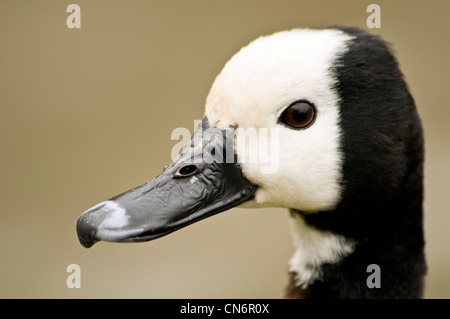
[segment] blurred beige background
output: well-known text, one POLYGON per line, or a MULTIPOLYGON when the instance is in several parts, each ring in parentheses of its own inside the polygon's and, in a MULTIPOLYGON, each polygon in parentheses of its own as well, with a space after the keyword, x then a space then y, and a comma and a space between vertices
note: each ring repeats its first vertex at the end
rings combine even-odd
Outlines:
POLYGON ((0 7, 0 285, 0 298, 281 298, 287 282, 287 263, 293 251, 286 211, 281 209, 246 210, 235 209, 208 219, 150 243, 136 244, 101 243, 88 250, 79 245, 75 230, 75 220, 87 208, 153 178, 170 160, 170 150, 176 142, 170 139, 172 129, 185 126, 193 131, 194 119, 202 119, 205 98, 216 75, 231 56, 241 47, 258 36, 296 27, 339 25, 366 27, 366 6, 373 2, 381 6, 382 29, 371 30, 392 43, 417 104, 426 130, 426 230, 429 271, 426 293, 427 298, 450 298, 450 216, 447 212, 450 184, 450 122, 449 53, 450 5, 449 1, 187 1, 112 1, 62 0, 46 1, 0 0, 0 7), (66 7, 73 2, 80 5, 82 29, 66 28, 66 7), (82 288, 68 290, 66 266, 73 263, 80 265, 82 288))

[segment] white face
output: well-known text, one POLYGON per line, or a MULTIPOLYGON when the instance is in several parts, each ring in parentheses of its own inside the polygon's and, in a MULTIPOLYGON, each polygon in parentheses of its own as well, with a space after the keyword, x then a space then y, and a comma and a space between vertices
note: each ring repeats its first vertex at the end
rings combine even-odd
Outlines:
POLYGON ((259 186, 254 199, 246 203, 246 207, 272 206, 298 209, 305 212, 311 212, 333 208, 340 199, 342 155, 340 151, 339 98, 334 89, 335 79, 331 71, 335 61, 339 56, 345 53, 350 36, 337 30, 302 30, 296 29, 275 34, 257 39, 239 51, 226 65, 215 81, 206 101, 206 115, 211 126, 223 129, 232 126, 238 126, 242 131, 237 131, 235 149, 244 174, 248 180, 259 186), (312 126, 299 130, 290 128, 278 122, 281 113, 292 103, 299 100, 306 100, 314 104, 317 111, 315 120, 312 126), (270 134, 261 134, 260 128, 275 130, 279 142, 276 147, 270 146, 270 159, 278 161, 271 171, 267 169, 267 163, 261 160, 253 161, 249 160, 249 156, 258 151, 257 147, 248 147, 239 136, 244 131, 270 144, 270 134))

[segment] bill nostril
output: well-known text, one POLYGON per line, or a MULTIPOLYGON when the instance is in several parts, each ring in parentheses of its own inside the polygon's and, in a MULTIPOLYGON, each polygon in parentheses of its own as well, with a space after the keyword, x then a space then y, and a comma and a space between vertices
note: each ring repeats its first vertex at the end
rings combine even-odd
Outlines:
POLYGON ((198 171, 198 167, 196 165, 190 164, 188 165, 183 166, 175 173, 174 177, 183 178, 181 177, 186 177, 190 176, 194 174, 198 171))

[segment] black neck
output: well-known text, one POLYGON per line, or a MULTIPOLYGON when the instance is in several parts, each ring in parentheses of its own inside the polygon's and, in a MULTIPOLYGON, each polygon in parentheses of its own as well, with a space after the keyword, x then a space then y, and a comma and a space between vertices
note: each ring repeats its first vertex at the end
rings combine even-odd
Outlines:
POLYGON ((424 244, 422 224, 421 196, 414 198, 406 198, 402 210, 398 207, 401 203, 396 203, 384 208, 376 207, 364 213, 358 212, 340 211, 341 207, 334 211, 301 215, 310 226, 326 231, 332 231, 353 240, 356 244, 353 253, 345 257, 339 263, 328 263, 320 266, 320 278, 313 282, 306 288, 296 287, 294 279, 297 274, 292 274, 291 283, 288 288, 287 297, 294 298, 421 298, 423 294, 423 281, 426 271, 426 264, 424 256, 424 244), (379 266, 380 288, 374 287, 374 277, 369 277, 378 271, 368 267, 373 264, 379 266), (367 284, 368 277, 371 283, 367 284))
POLYGON ((412 98, 395 59, 384 42, 378 38, 356 29, 344 29, 358 39, 350 43, 348 52, 341 57, 333 70, 337 77, 336 89, 340 97, 341 150, 343 158, 341 201, 334 210, 301 215, 309 226, 345 237, 356 243, 355 251, 337 263, 321 265, 321 277, 304 290, 291 284, 287 291, 290 297, 362 298, 417 298, 423 295, 423 280, 426 270, 422 224, 423 164, 424 156, 422 127, 412 98), (379 265, 381 274, 381 288, 367 288, 367 278, 372 274, 367 272, 367 267, 372 264, 379 265))

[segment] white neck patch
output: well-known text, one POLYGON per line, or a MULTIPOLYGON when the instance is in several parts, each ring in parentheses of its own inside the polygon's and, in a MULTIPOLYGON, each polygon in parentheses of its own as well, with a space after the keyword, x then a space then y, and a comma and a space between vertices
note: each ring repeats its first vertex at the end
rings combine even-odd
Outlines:
POLYGON ((289 263, 289 271, 296 273, 295 281, 296 285, 305 288, 311 283, 321 277, 320 268, 323 263, 337 263, 344 257, 348 255, 354 251, 355 246, 354 242, 342 236, 314 229, 306 224, 301 216, 295 215, 290 218, 291 224, 291 229, 294 241, 295 252, 289 263))
POLYGON ((211 126, 223 129, 232 126, 238 126, 242 131, 266 145, 271 145, 270 134, 260 134, 258 129, 276 130, 278 141, 277 147, 270 147, 268 158, 277 160, 276 170, 263 171, 267 164, 262 161, 250 161, 249 157, 257 158, 261 151, 257 146, 245 146, 237 133, 235 149, 244 174, 248 180, 259 186, 254 199, 244 204, 243 207, 265 207, 269 206, 292 208, 307 212, 311 212, 333 208, 340 199, 342 155, 340 151, 339 98, 334 89, 336 80, 331 70, 337 58, 347 51, 347 44, 352 38, 345 33, 337 30, 294 29, 259 38, 240 50, 226 65, 215 81, 206 101, 206 115, 211 126), (278 119, 283 110, 292 103, 301 99, 309 101, 317 107, 317 116, 313 126, 303 130, 295 130, 278 123, 278 119))

